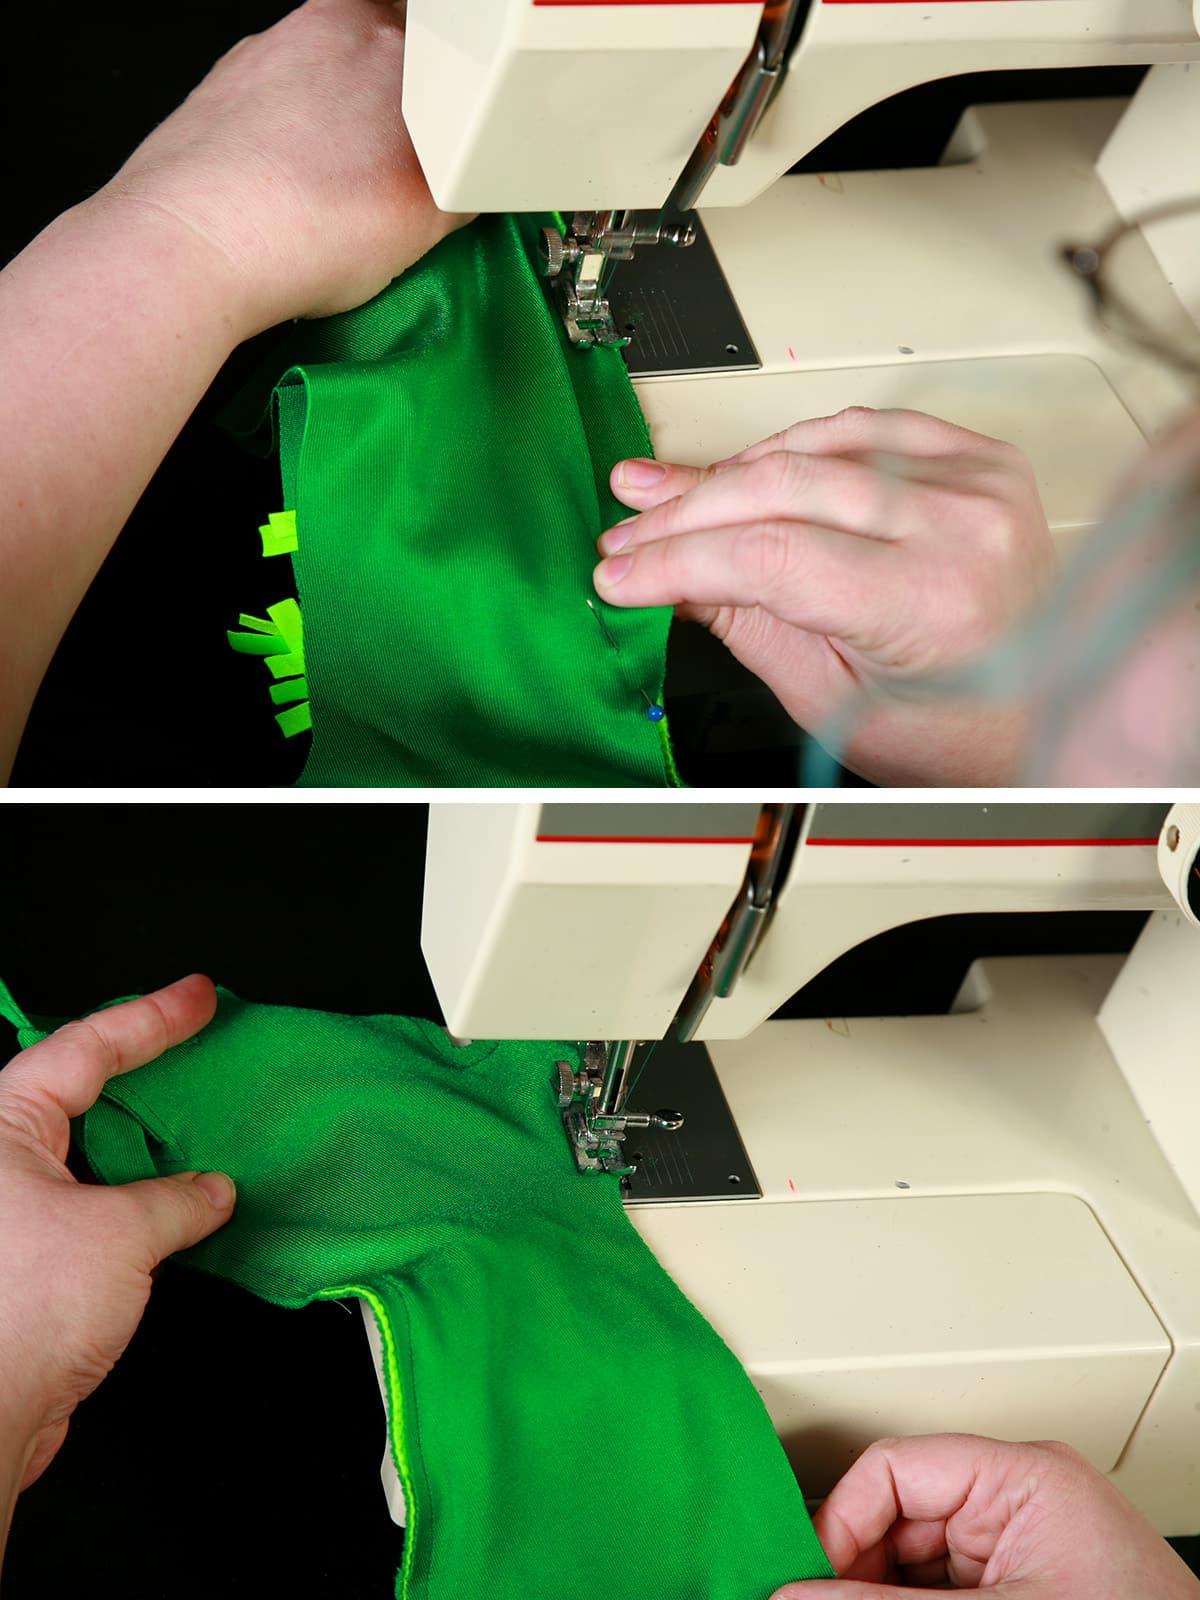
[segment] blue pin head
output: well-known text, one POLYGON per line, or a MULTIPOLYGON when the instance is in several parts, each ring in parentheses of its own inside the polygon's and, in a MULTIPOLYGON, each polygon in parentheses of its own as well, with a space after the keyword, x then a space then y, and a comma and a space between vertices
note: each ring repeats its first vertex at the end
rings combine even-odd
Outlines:
POLYGON ((651 703, 646 710, 646 716, 653 723, 659 723, 664 719, 666 714, 663 706, 656 703, 651 703))

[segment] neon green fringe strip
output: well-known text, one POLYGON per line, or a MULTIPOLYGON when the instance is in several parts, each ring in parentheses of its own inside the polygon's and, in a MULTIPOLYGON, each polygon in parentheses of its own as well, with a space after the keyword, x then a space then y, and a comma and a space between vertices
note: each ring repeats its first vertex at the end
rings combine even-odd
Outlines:
MULTIPOLYGON (((246 631, 230 631, 226 634, 230 645, 237 653, 262 657, 273 680, 269 692, 273 704, 287 708, 276 713, 276 720, 285 737, 290 738, 312 729, 312 718, 306 676, 302 615, 297 601, 290 597, 269 608, 267 618, 258 618, 245 614, 239 616, 239 628, 246 631)), ((260 528, 264 557, 294 553, 298 548, 296 513, 291 510, 271 514, 268 523, 260 528)))

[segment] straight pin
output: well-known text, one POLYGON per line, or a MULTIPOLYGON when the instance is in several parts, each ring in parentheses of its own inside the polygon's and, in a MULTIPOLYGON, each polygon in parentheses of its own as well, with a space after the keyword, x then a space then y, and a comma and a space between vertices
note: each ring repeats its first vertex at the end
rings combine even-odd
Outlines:
MULTIPOLYGON (((607 642, 616 653, 620 654, 620 645, 590 597, 585 602, 598 624, 607 642)), ((637 691, 644 702, 646 716, 653 724, 663 720, 666 714, 663 706, 652 699, 644 689, 639 687, 637 691)))
POLYGON ((615 651, 620 652, 620 645, 596 607, 593 601, 589 598, 585 602, 595 618, 607 642, 615 651))

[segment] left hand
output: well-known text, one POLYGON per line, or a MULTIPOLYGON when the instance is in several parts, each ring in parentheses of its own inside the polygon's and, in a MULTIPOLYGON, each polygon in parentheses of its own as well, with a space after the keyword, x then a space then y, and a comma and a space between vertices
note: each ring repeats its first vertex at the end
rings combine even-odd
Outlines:
POLYGON ((62 1444, 72 1411, 107 1375, 131 1339, 149 1298, 153 1271, 166 1256, 198 1242, 228 1221, 234 1207, 234 1184, 221 1174, 187 1174, 111 1188, 78 1185, 64 1164, 70 1140, 69 1120, 91 1108, 109 1078, 142 1066, 206 1026, 215 1012, 216 994, 209 979, 194 976, 155 993, 74 1022, 17 1056, 0 1073, 0 1451, 18 1451, 14 1483, 18 1490, 35 1480, 62 1444))
POLYGON ((180 223, 185 233, 207 243, 230 270, 234 342, 292 318, 322 316, 362 305, 468 218, 437 210, 401 115, 406 7, 383 0, 308 0, 272 27, 235 45, 173 114, 145 140, 95 200, 119 207, 132 203, 180 223))

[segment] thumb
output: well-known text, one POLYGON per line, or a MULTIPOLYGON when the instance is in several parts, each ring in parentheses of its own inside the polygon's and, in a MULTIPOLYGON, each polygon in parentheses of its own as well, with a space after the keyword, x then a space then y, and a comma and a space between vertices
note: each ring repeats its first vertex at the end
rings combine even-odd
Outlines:
POLYGON ((233 1180, 221 1173, 186 1173, 178 1175, 132 1183, 110 1191, 127 1210, 131 1227, 144 1246, 154 1266, 173 1253, 200 1242, 228 1221, 234 1209, 236 1192, 233 1180))
POLYGON ((787 1585, 772 1596, 770 1600, 940 1600, 944 1600, 944 1591, 919 1590, 853 1581, 806 1581, 787 1585))
MULTIPOLYGON (((772 1596, 770 1600, 944 1600, 945 1588, 935 1589, 897 1587, 857 1581, 842 1580, 838 1581, 808 1581, 786 1585, 772 1596)), ((1035 1600, 1035 1590, 1022 1584, 1003 1584, 987 1592, 1004 1600, 1035 1600)))

